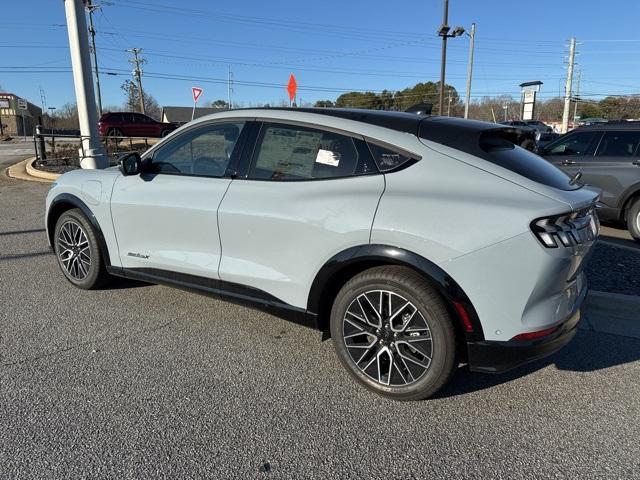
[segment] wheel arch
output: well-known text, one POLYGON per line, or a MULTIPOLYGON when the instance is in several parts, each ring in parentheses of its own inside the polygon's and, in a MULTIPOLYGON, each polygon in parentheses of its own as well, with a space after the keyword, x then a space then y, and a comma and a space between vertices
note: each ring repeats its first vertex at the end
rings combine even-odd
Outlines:
POLYGON ((99 245, 101 254, 106 267, 111 265, 109 253, 102 230, 95 216, 89 207, 81 199, 74 195, 67 193, 61 193, 52 200, 47 213, 46 223, 48 240, 51 247, 54 248, 54 237, 55 227, 58 220, 63 213, 69 210, 76 208, 80 209, 88 219, 94 228, 99 245))
POLYGON ((322 330, 327 330, 331 308, 334 299, 341 288, 350 278, 372 267, 387 265, 405 266, 417 272, 433 285, 443 298, 451 315, 455 319, 454 326, 459 337, 467 342, 484 340, 483 330, 475 308, 468 297, 456 281, 441 268, 424 257, 402 248, 385 245, 372 244, 351 247, 335 255, 323 265, 316 275, 309 292, 307 311, 317 315, 318 327, 322 330), (472 332, 465 327, 465 320, 472 324, 472 332), (468 317, 463 320, 460 306, 468 317))
POLYGON ((640 198, 640 181, 627 189, 623 196, 622 207, 620 211, 621 220, 626 221, 627 212, 631 205, 636 199, 640 198))

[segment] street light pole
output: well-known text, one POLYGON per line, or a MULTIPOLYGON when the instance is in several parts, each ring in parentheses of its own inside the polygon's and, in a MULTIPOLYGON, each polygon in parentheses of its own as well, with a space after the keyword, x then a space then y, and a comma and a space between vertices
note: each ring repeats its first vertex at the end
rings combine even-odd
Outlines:
POLYGON ((446 59, 446 51, 449 27, 448 24, 448 8, 449 0, 444 0, 443 22, 439 32, 442 37, 441 69, 439 92, 439 115, 443 115, 444 105, 444 89, 445 81, 446 59))
POLYGON ((88 46, 88 38, 84 4, 83 0, 64 0, 71 59, 81 136, 81 148, 79 149, 80 163, 81 168, 94 169, 108 167, 108 159, 97 130, 97 113, 91 68, 91 61, 88 46))
POLYGON ((445 83, 446 55, 447 39, 451 37, 459 37, 465 33, 465 29, 459 26, 455 27, 453 31, 449 33, 450 28, 448 24, 448 10, 449 0, 444 0, 444 7, 443 22, 436 33, 442 37, 441 71, 439 90, 439 115, 443 115, 444 109, 445 83))
POLYGON ((473 68, 474 48, 476 25, 475 23, 472 23, 470 33, 468 34, 470 38, 469 56, 467 77, 466 94, 464 116, 467 120, 469 111, 471 89, 472 75, 473 68))

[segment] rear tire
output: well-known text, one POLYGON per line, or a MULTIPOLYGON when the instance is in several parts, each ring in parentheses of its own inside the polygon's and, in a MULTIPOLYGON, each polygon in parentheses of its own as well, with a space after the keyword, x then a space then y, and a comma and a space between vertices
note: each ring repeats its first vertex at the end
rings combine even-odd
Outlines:
POLYGON ((423 277, 408 268, 395 266, 383 266, 370 269, 357 275, 347 282, 338 294, 333 305, 330 322, 331 334, 337 354, 342 364, 357 381, 372 391, 395 400, 407 401, 424 399, 436 393, 450 378, 457 366, 456 338, 451 318, 440 295, 423 277))
POLYGON ((636 198, 630 206, 627 211, 626 221, 628 230, 633 238, 638 242, 640 242, 640 198, 636 198))
POLYGON ((55 254, 59 265, 63 273, 69 282, 81 289, 96 289, 106 284, 111 278, 106 269, 94 227, 80 209, 71 209, 63 213, 56 222, 53 241, 55 254))
POLYGON ((123 137, 124 135, 122 131, 120 129, 116 128, 112 128, 107 132, 107 136, 113 139, 117 140, 118 139, 114 137, 123 137))

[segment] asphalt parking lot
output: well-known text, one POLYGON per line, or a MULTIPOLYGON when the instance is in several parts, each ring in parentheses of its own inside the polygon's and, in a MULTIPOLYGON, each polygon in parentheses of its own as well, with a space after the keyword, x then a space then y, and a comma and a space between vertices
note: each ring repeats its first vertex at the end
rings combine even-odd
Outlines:
MULTIPOLYGON (((568 478, 640 478, 640 340, 582 330, 568 347, 550 358, 501 376, 471 374, 461 367, 452 384, 433 400, 401 404, 380 398, 357 386, 339 364, 329 341, 322 342, 320 333, 256 311, 179 290, 122 281, 103 291, 82 292, 65 281, 47 247, 43 226, 45 185, 8 179, 0 176, 0 478, 568 478)), ((590 270, 591 284, 633 295, 611 269, 635 268, 640 252, 599 244, 595 258, 598 270, 590 270)))

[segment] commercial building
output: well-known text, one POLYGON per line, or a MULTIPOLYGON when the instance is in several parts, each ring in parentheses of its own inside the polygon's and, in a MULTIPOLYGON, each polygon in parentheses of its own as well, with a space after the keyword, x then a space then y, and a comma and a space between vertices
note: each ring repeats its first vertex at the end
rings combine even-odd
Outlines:
POLYGON ((0 93, 0 134, 14 136, 33 135, 35 128, 42 113, 41 108, 12 93, 0 93))

